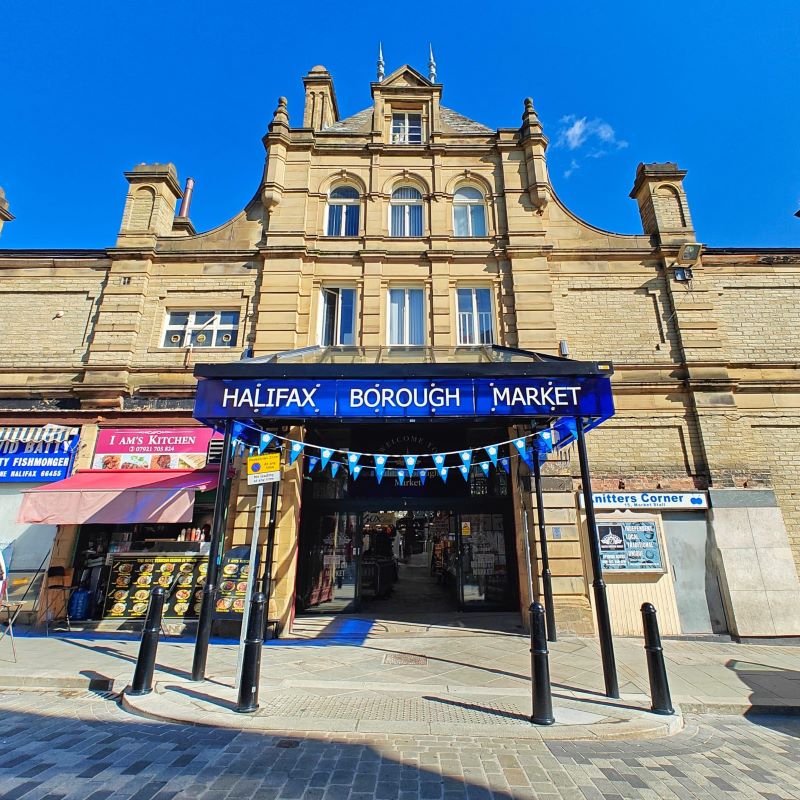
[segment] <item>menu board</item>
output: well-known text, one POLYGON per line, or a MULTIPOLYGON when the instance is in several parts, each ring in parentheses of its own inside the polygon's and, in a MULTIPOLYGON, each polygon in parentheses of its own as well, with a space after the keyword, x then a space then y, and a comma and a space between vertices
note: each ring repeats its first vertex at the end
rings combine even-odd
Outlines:
POLYGON ((247 584, 249 572, 249 564, 250 548, 246 546, 241 546, 229 550, 224 554, 220 569, 217 596, 214 617, 218 619, 236 619, 241 620, 245 608, 247 584))
POLYGON ((209 440, 221 437, 211 429, 203 427, 181 427, 177 428, 103 428, 98 432, 92 469, 182 469, 187 470, 200 469, 206 465, 209 440))
POLYGON ((647 572, 660 572, 664 571, 655 521, 639 521, 599 522, 598 529, 602 569, 606 571, 647 572))
POLYGON ((138 618, 146 615, 152 590, 156 585, 166 589, 167 595, 163 614, 163 618, 196 619, 199 614, 206 577, 207 564, 204 557, 178 554, 156 556, 144 553, 138 556, 116 557, 112 562, 104 609, 104 618, 138 618))

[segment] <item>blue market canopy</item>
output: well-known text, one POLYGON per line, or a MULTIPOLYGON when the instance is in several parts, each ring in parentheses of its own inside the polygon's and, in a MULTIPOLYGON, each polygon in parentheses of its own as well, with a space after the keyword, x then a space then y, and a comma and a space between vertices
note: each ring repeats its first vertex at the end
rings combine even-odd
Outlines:
POLYGON ((610 379, 613 369, 610 362, 583 362, 512 348, 491 345, 474 347, 311 347, 228 363, 195 365, 194 375, 199 378, 194 415, 199 420, 218 429, 227 419, 248 422, 260 428, 281 424, 331 420, 365 422, 410 420, 415 422, 477 420, 562 428, 566 438, 574 427, 574 418, 580 416, 587 430, 614 415, 610 379))

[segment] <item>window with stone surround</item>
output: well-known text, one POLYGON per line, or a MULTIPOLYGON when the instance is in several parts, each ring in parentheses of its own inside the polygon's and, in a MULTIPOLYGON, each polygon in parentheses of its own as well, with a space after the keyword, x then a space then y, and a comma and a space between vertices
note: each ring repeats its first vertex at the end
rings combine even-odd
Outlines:
POLYGON ((391 136, 390 140, 392 144, 422 144, 422 117, 421 113, 397 112, 392 113, 392 121, 391 136))
POLYGON ((359 232, 360 198, 358 190, 351 186, 338 186, 330 192, 327 209, 326 235, 333 237, 357 237, 359 232))
POLYGON ((236 346, 238 337, 239 311, 221 309, 215 310, 176 310, 167 311, 163 343, 163 347, 172 348, 183 348, 187 347, 198 348, 228 348, 236 346))
POLYGON ((355 345, 356 311, 356 292, 355 288, 337 287, 326 287, 321 290, 320 344, 324 346, 350 346, 355 345))
POLYGON ((493 338, 491 289, 482 287, 471 287, 456 289, 458 345, 492 344, 493 338))
POLYGON ((468 186, 463 186, 456 190, 453 200, 453 228, 455 237, 486 237, 486 222, 485 203, 483 195, 478 189, 468 186))

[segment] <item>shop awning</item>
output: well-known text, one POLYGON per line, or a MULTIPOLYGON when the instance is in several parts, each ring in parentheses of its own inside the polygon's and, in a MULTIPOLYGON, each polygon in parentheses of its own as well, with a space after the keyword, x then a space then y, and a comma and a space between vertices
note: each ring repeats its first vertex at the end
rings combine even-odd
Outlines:
POLYGON ((196 492, 216 488, 218 481, 218 469, 184 470, 83 470, 64 480, 25 492, 17 519, 19 523, 40 524, 122 524, 145 523, 182 523, 191 521, 196 492))

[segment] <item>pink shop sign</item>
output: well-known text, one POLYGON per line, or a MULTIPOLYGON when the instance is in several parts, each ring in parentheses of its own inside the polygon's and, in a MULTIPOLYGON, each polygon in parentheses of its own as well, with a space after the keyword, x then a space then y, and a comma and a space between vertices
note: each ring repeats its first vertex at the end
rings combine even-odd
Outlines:
POLYGON ((92 465, 93 469, 200 469, 206 465, 208 447, 211 438, 222 438, 211 429, 204 427, 176 427, 172 428, 104 428, 99 431, 92 465))

